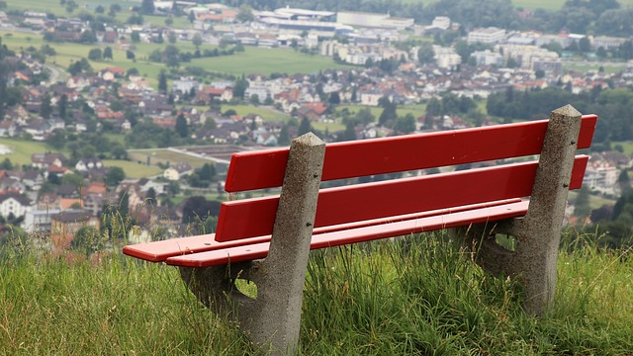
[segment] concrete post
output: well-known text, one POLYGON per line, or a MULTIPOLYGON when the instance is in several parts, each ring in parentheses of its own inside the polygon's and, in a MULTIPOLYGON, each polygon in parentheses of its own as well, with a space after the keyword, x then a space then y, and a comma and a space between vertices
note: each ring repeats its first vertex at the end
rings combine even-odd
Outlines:
POLYGON ((251 340, 262 347, 268 354, 291 355, 297 353, 304 282, 306 272, 315 217, 326 144, 313 134, 309 133, 295 139, 292 143, 273 231, 269 255, 263 262, 253 278, 258 287, 258 296, 254 306, 248 313, 240 314, 240 323, 251 340))
POLYGON ((517 242, 515 266, 522 273, 520 277, 526 292, 526 308, 531 314, 539 315, 545 312, 548 306, 552 305, 555 293, 557 260, 560 242, 562 225, 567 201, 572 170, 581 123, 581 113, 571 106, 567 105, 552 112, 545 137, 527 214, 515 231, 517 242))
POLYGON ((581 115, 573 106, 568 105, 552 112, 549 121, 540 156, 539 163, 531 195, 528 212, 525 217, 495 223, 485 224, 459 229, 456 235, 466 237, 463 241, 466 248, 476 251, 476 261, 487 271, 495 275, 503 274, 518 277, 524 288, 526 299, 525 307, 528 312, 535 315, 543 314, 553 303, 555 293, 557 260, 562 227, 579 132, 581 124, 581 115), (509 234, 516 238, 516 251, 509 251, 498 245, 494 239, 494 234, 509 234))
POLYGON ((238 321, 242 331, 268 355, 292 355, 297 353, 298 347, 303 290, 315 217, 326 144, 313 134, 309 133, 292 141, 279 203, 268 257, 262 261, 247 262, 225 266, 202 268, 180 268, 181 276, 189 288, 204 304, 217 313, 238 321), (239 292, 234 284, 236 278, 249 279, 257 284, 257 296, 254 300, 239 292))

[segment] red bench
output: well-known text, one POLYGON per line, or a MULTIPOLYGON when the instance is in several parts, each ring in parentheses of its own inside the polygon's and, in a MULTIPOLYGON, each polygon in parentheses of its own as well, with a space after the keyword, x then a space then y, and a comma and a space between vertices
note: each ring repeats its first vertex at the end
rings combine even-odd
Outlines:
MULTIPOLYGON (((494 255, 504 262, 524 266, 524 271, 516 271, 506 265, 500 268, 511 274, 529 271, 527 293, 551 289, 551 272, 545 283, 538 275, 533 281, 529 275, 539 257, 551 260, 551 248, 540 247, 548 257, 529 244, 555 244, 557 248, 568 190, 580 188, 588 158, 574 152, 590 146, 597 119, 595 115, 582 116, 571 106, 554 111, 550 120, 340 143, 324 144, 311 134, 297 138, 289 148, 233 154, 227 175, 226 190, 233 193, 261 189, 282 187, 282 195, 225 202, 221 206, 216 233, 127 246, 122 250, 125 254, 146 260, 180 266, 183 277, 195 294, 206 304, 218 311, 239 308, 237 317, 243 329, 254 342, 286 352, 296 352, 302 293, 308 250, 456 227, 492 226, 498 221, 536 256, 506 251, 494 255), (351 183, 358 177, 444 167, 489 161, 486 167, 420 176, 413 174, 404 178, 319 189, 320 182, 344 179, 351 183), (258 287, 257 299, 246 298, 234 289, 233 280, 238 276, 254 280, 258 287), (527 157, 540 154, 540 161, 504 162, 508 159, 527 157), (547 284, 532 291, 530 284, 547 284), (530 214, 538 221, 530 225, 530 214), (265 258, 264 262, 249 262, 265 258)), ((553 297, 553 293, 527 307, 539 314, 553 297)), ((482 265, 498 269, 498 265, 482 256, 482 265)))

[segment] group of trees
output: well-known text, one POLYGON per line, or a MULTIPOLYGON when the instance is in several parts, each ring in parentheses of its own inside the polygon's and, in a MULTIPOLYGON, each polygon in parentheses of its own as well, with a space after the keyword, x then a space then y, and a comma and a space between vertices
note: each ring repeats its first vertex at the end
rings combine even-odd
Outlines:
POLYGON ((111 61, 113 58, 113 52, 111 47, 107 46, 102 50, 100 49, 102 48, 94 48, 89 51, 88 55, 88 59, 92 61, 98 61, 110 59, 111 61))
POLYGON ((169 67, 178 67, 181 62, 189 62, 193 59, 199 58, 223 56, 229 56, 234 54, 237 52, 243 52, 245 47, 240 43, 230 48, 221 49, 217 48, 211 49, 205 49, 201 52, 198 48, 193 53, 181 51, 178 47, 172 44, 167 45, 163 50, 157 49, 150 53, 148 60, 153 62, 164 63, 169 67))
POLYGON ((524 120, 543 119, 547 117, 552 109, 566 105, 571 104, 583 113, 600 113, 600 118, 598 122, 594 136, 594 143, 598 143, 597 148, 611 141, 633 140, 633 93, 628 89, 619 89, 603 90, 597 85, 592 91, 574 94, 565 89, 549 88, 542 90, 519 92, 510 87, 503 93, 492 94, 488 97, 487 110, 490 115, 501 117, 508 121, 515 119, 524 120))
POLYGON ((194 170, 193 173, 187 176, 187 180, 188 184, 192 187, 199 188, 209 188, 212 183, 217 181, 217 173, 214 165, 209 163, 205 163, 202 167, 194 170))
POLYGON ((14 65, 4 60, 5 57, 15 54, 7 48, 2 42, 2 38, 0 36, 0 118, 3 118, 5 111, 8 106, 11 106, 8 100, 8 92, 12 89, 8 87, 10 78, 13 73, 15 69, 14 65))

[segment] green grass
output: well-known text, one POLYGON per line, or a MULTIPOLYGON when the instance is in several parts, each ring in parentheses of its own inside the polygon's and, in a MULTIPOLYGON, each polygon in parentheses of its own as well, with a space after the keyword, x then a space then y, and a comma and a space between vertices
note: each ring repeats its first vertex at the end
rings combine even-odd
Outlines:
MULTIPOLYGON (((633 285, 630 278, 633 273, 633 260, 618 250, 599 250, 594 243, 579 243, 572 252, 560 252, 556 304, 550 313, 539 319, 525 315, 520 308, 521 289, 514 281, 487 276, 470 261, 470 256, 435 236, 350 246, 312 252, 306 280, 301 329, 301 354, 309 355, 629 355, 633 349, 633 285)), ((121 355, 240 355, 254 352, 234 326, 209 313, 186 291, 174 267, 140 262, 116 253, 102 255, 99 262, 67 262, 70 256, 36 258, 29 254, 21 258, 5 248, 0 271, 0 353, 8 355, 121 355)))
POLYGON ((264 121, 287 121, 290 117, 290 116, 282 112, 270 107, 265 106, 243 105, 235 105, 223 104, 221 108, 224 113, 228 110, 235 110, 238 115, 245 116, 249 114, 253 114, 261 116, 264 121))
POLYGON ((622 146, 623 150, 623 153, 630 156, 632 153, 633 155, 633 142, 631 141, 615 141, 617 142, 612 142, 611 145, 612 147, 621 146, 622 146))
POLYGON ((606 73, 613 73, 622 72, 626 67, 626 63, 624 63, 620 66, 614 65, 608 66, 604 66, 599 63, 601 62, 594 62, 596 63, 578 64, 568 63, 563 66, 563 69, 567 71, 576 71, 581 72, 594 71, 598 71, 602 67, 606 73))
POLYGON ((267 75, 274 73, 284 73, 288 74, 303 73, 309 74, 330 68, 349 68, 351 67, 334 63, 331 58, 315 55, 303 54, 290 49, 267 49, 252 47, 246 47, 245 52, 236 54, 231 56, 195 59, 191 61, 191 65, 201 67, 212 72, 227 73, 237 75, 252 73, 267 75))
POLYGON ((40 153, 44 153, 51 150, 45 143, 30 141, 4 138, 0 138, 0 144, 1 144, 11 149, 13 153, 6 155, 0 156, 3 161, 6 158, 10 159, 14 165, 31 165, 31 158, 32 154, 40 153))
POLYGON ((143 164, 147 163, 147 158, 150 157, 150 167, 157 168, 155 167, 158 163, 167 164, 175 164, 181 162, 186 162, 195 168, 201 168, 205 163, 209 163, 212 161, 201 158, 195 157, 164 149, 155 149, 151 150, 136 150, 128 151, 128 157, 133 161, 143 163, 142 167, 149 167, 143 164))
POLYGON ((128 178, 137 178, 150 177, 159 174, 161 174, 163 170, 156 166, 149 166, 135 162, 122 160, 104 160, 103 163, 105 167, 118 167, 122 168, 128 178))
MULTIPOLYGON (((404 116, 410 113, 416 118, 423 116, 425 112, 426 104, 418 104, 414 105, 397 106, 397 112, 398 116, 404 116)), ((338 113, 344 109, 350 110, 348 111, 353 114, 361 110, 365 109, 369 109, 372 114, 377 120, 384 108, 380 107, 375 107, 359 105, 340 105, 336 108, 338 113)))

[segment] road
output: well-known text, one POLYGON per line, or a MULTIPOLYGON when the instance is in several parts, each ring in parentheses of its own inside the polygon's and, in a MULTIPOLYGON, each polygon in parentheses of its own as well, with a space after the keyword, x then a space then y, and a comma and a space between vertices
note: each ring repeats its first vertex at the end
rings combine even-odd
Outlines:
POLYGON ((44 66, 49 72, 50 76, 47 84, 50 85, 56 84, 57 82, 62 81, 64 82, 68 79, 69 75, 65 70, 55 65, 47 63, 45 63, 44 66))

